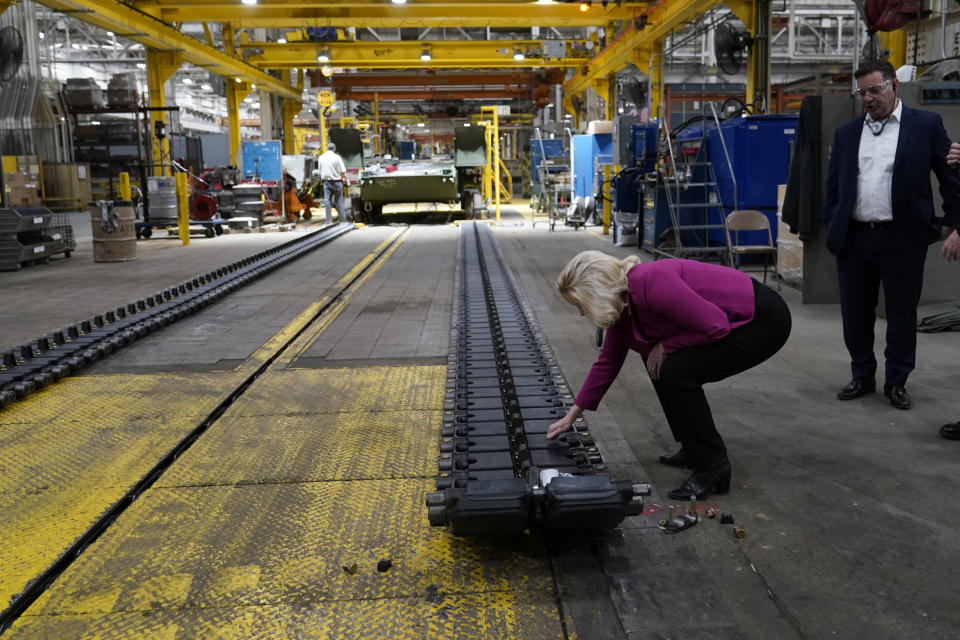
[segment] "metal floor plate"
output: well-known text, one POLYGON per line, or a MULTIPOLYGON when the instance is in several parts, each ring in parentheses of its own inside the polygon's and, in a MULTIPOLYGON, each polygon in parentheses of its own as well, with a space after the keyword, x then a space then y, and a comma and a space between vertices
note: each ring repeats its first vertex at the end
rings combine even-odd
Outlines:
POLYGON ((556 606, 551 593, 496 592, 450 596, 437 593, 422 597, 318 603, 311 606, 288 606, 278 605, 122 613, 101 615, 24 616, 7 634, 10 639, 43 638, 76 638, 106 640, 137 638, 209 638, 245 640, 264 638, 287 638, 327 640, 391 638, 395 640, 433 638, 464 640, 561 640, 565 637, 559 622, 545 625, 556 613, 556 606))
POLYGON ((6 515, 0 522, 0 603, 5 604, 51 563, 214 407, 223 388, 238 381, 233 372, 215 375, 209 374, 145 376, 83 376, 66 379, 4 409, 0 437, 0 511, 6 515))
MULTIPOLYGON (((412 599, 435 605, 443 599, 451 607, 466 610, 479 606, 472 616, 485 617, 484 607, 507 608, 496 619, 533 615, 515 610, 523 600, 537 612, 536 636, 503 634, 498 637, 541 637, 543 622, 559 626, 559 614, 552 603, 553 581, 541 539, 529 536, 498 543, 459 539, 429 525, 420 507, 433 482, 416 479, 151 489, 29 609, 32 616, 84 614, 142 613, 177 610, 179 624, 197 624, 195 608, 282 605, 308 607, 327 602, 330 610, 383 600, 412 599), (383 573, 376 569, 381 559, 390 559, 392 567, 383 573)), ((49 624, 23 617, 16 626, 49 624)), ((409 629, 405 637, 426 637, 421 630, 409 629)), ((469 613, 458 617, 457 625, 472 617, 469 613)), ((372 625, 370 620, 357 619, 356 625, 372 625)), ((104 624, 87 618, 83 625, 104 624)))

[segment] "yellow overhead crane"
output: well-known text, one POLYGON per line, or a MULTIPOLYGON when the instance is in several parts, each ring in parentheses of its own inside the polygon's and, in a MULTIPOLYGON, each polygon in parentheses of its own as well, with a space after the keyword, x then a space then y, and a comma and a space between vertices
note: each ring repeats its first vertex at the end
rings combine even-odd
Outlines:
POLYGON ((580 67, 589 61, 593 43, 587 40, 542 41, 537 40, 453 41, 338 41, 326 42, 298 41, 281 44, 269 42, 239 42, 237 48, 246 53, 245 60, 262 69, 307 68, 315 67, 321 54, 326 57, 323 63, 336 67, 364 69, 403 68, 485 68, 580 67))
POLYGON ((650 1, 612 0, 603 8, 601 0, 596 0, 589 11, 581 11, 577 3, 563 2, 540 4, 530 0, 419 0, 402 5, 394 5, 385 0, 336 0, 332 1, 262 0, 253 6, 241 5, 235 0, 141 0, 130 3, 138 10, 169 23, 184 22, 236 22, 246 28, 274 28, 311 26, 322 27, 388 28, 411 27, 427 28, 432 27, 466 28, 471 27, 512 28, 602 26, 638 18, 649 5, 650 1))

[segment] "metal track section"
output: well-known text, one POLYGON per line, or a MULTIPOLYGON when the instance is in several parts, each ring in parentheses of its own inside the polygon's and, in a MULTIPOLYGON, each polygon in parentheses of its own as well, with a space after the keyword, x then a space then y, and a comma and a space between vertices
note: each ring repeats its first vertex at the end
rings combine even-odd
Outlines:
POLYGON ((473 224, 461 227, 458 267, 450 343, 437 489, 426 497, 429 521, 436 526, 449 526, 453 534, 463 536, 514 535, 536 525, 555 531, 608 529, 616 526, 627 516, 643 512, 643 495, 650 495, 650 485, 612 479, 584 420, 578 420, 574 429, 549 442, 545 436, 548 426, 563 416, 574 401, 554 355, 508 270, 489 226, 473 224))
POLYGON ((208 305, 239 288, 277 269, 354 228, 353 224, 339 224, 326 227, 291 241, 206 273, 131 303, 63 328, 0 353, 0 408, 70 374, 78 371, 107 355, 136 340, 208 305))

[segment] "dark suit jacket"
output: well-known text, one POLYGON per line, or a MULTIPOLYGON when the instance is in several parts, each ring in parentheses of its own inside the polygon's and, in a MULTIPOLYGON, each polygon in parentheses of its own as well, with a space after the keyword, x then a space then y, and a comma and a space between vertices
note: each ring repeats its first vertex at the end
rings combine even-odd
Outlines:
MULTIPOLYGON (((955 228, 960 221, 960 175, 945 163, 950 142, 939 114, 911 108, 904 104, 892 179, 892 200, 893 224, 900 238, 920 249, 938 239, 942 224, 955 228), (930 176, 931 170, 937 175, 943 202, 944 217, 942 221, 935 215, 930 176)), ((835 132, 825 190, 824 217, 828 249, 835 255, 843 248, 849 221, 856 207, 859 147, 864 118, 859 117, 839 127, 835 132)))

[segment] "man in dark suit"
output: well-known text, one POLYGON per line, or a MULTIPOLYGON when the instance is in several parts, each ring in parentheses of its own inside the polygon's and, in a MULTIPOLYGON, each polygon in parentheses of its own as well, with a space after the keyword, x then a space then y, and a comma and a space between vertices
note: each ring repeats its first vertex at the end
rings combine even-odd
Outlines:
MULTIPOLYGON (((948 235, 944 242, 941 252, 942 257, 949 262, 960 261, 960 232, 954 231, 948 235)), ((945 438, 953 440, 960 440, 960 421, 943 425, 940 430, 940 435, 945 438)), ((956 169, 960 167, 960 143, 953 143, 950 148, 947 158, 947 162, 956 169)))
POLYGON ((864 115, 839 127, 835 133, 827 178, 824 211, 828 249, 837 257, 844 340, 851 357, 852 380, 838 392, 838 399, 849 400, 874 391, 877 362, 874 352, 875 313, 881 282, 884 289, 887 330, 886 337, 884 394, 897 409, 910 409, 911 400, 906 390, 906 381, 915 364, 917 311, 928 244, 947 237, 960 222, 960 176, 946 165, 950 142, 939 115, 905 106, 897 97, 898 82, 893 66, 886 60, 865 60, 855 74, 864 115), (942 222, 935 216, 930 175, 931 170, 937 175, 945 215, 942 222))

